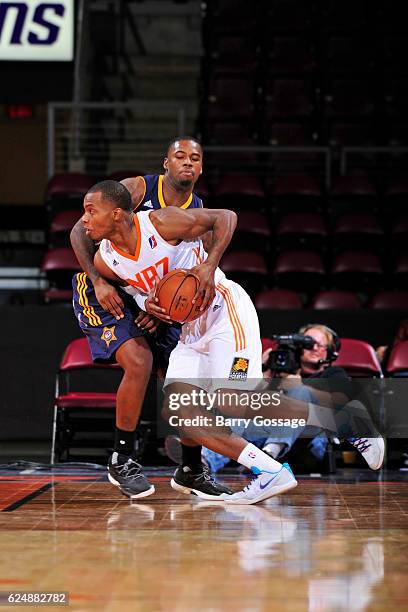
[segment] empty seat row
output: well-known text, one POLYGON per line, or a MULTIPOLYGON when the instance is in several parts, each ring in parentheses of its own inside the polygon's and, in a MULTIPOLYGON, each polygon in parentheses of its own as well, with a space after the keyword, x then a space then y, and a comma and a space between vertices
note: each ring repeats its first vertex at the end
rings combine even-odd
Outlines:
POLYGON ((361 298, 361 294, 354 293, 349 291, 333 290, 320 291, 312 297, 312 299, 304 305, 303 297, 296 292, 286 289, 272 289, 258 293, 255 297, 255 304, 258 310, 263 310, 267 309, 280 310, 300 309, 305 305, 310 308, 320 310, 354 310, 359 309, 364 306, 378 310, 390 309, 391 310, 408 310, 408 291, 385 291, 378 293, 371 298, 365 305, 361 298))
MULTIPOLYGON (((298 174, 283 176, 274 176, 269 173, 265 175, 265 182, 259 177, 243 173, 232 174, 228 173, 220 176, 213 187, 204 179, 200 179, 195 190, 204 197, 208 197, 212 194, 216 197, 247 197, 263 199, 269 197, 299 196, 320 198, 325 195, 324 188, 318 176, 307 174, 298 174)), ((408 197, 408 181, 405 176, 390 178, 385 186, 379 186, 366 174, 356 174, 345 176, 335 176, 328 194, 328 198, 351 197, 384 197, 389 198, 408 197)), ((95 178, 83 173, 63 173, 55 175, 49 182, 45 194, 45 201, 50 204, 67 200, 66 208, 73 208, 69 201, 81 202, 84 195, 91 186, 96 182, 95 178)), ((106 177, 116 180, 145 173, 133 170, 123 170, 106 177)), ((212 153, 210 151, 204 159, 211 158, 212 153)))
MULTIPOLYGON (((265 288, 275 286, 292 289, 312 295, 322 288, 329 286, 374 294, 379 288, 388 284, 378 258, 375 254, 362 251, 349 251, 336 256, 328 275, 318 252, 293 250, 279 253, 269 272, 266 259, 258 252, 244 251, 230 252, 225 255, 221 263, 222 268, 230 278, 239 282, 253 295, 265 288)), ((50 291, 45 295, 46 301, 66 299, 71 287, 71 279, 73 272, 81 270, 73 251, 69 248, 52 248, 45 254, 41 268, 45 272, 50 283, 50 291)), ((405 288, 408 275, 408 257, 402 256, 391 276, 392 281, 391 286, 405 288)))
POLYGON ((223 257, 221 266, 228 276, 245 286, 252 294, 264 287, 276 286, 305 292, 310 295, 320 288, 332 286, 336 288, 358 290, 363 292, 372 293, 382 287, 401 288, 405 287, 408 279, 408 258, 406 254, 399 256, 391 273, 386 274, 376 253, 368 251, 346 251, 338 254, 327 270, 320 253, 316 251, 306 250, 286 250, 277 254, 276 258, 268 264, 267 260, 259 252, 243 251, 229 252, 223 257))

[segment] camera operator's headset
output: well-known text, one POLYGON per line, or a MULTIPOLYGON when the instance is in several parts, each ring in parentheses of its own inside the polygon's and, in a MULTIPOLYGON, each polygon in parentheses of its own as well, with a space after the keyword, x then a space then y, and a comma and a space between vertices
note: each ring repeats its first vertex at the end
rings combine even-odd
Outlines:
POLYGON ((322 327, 326 332, 332 336, 332 341, 329 345, 327 349, 327 356, 324 362, 327 363, 331 363, 337 359, 341 346, 341 341, 339 336, 334 330, 327 326, 321 324, 315 323, 313 324, 307 324, 299 329, 299 333, 302 334, 307 335, 307 330, 316 327, 322 327))

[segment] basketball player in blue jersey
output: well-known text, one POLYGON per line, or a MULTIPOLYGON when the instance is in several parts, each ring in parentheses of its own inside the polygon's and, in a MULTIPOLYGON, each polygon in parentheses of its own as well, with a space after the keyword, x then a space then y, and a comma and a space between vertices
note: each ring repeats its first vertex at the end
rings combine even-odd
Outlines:
MULTIPOLYGON (((84 272, 74 276, 73 284, 75 312, 79 323, 88 340, 95 361, 118 361, 125 373, 118 390, 117 398, 114 452, 109 463, 109 468, 124 494, 134 498, 152 494, 154 489, 145 492, 140 467, 132 458, 135 432, 152 367, 152 349, 165 364, 179 339, 180 328, 176 325, 157 328, 159 322, 137 308, 133 300, 126 293, 103 278, 95 268, 93 261, 98 246, 86 235, 81 219, 71 231, 71 244, 84 272)), ((159 209, 172 206, 184 209, 191 208, 202 208, 202 201, 192 190, 202 171, 202 148, 198 141, 190 137, 178 137, 169 144, 164 162, 164 175, 152 175, 129 178, 122 181, 131 194, 132 204, 137 211, 159 209)), ((208 495, 217 497, 229 491, 214 480, 207 477, 201 462, 201 447, 186 438, 182 440, 182 467, 188 467, 197 477, 196 487, 208 495)), ((206 301, 212 301, 215 295, 214 279, 210 276, 201 278, 200 292, 206 301)))

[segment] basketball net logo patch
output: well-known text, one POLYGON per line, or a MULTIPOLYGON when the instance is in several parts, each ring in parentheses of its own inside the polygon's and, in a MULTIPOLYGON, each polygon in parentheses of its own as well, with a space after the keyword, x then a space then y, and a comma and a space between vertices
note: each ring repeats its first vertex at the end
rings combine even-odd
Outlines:
POLYGON ((233 361, 229 376, 229 380, 246 381, 247 379, 249 363, 249 359, 244 358, 240 357, 235 357, 233 361))
POLYGON ((116 326, 111 326, 113 327, 104 327, 102 333, 101 338, 106 344, 108 348, 111 342, 117 339, 114 333, 115 327, 116 326))
POLYGON ((156 239, 154 235, 153 235, 148 239, 151 249, 153 249, 157 247, 157 244, 156 239))

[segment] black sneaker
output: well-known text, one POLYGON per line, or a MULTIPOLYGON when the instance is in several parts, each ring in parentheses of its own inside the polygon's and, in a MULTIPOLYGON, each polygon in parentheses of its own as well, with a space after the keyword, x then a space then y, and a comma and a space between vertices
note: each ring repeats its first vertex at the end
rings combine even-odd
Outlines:
POLYGON ((203 499, 212 500, 222 500, 222 495, 226 494, 231 495, 233 491, 217 482, 210 474, 207 466, 202 466, 202 471, 194 474, 188 466, 179 466, 175 472, 171 482, 172 488, 180 492, 187 494, 194 494, 203 499))
POLYGON ((142 466, 133 459, 132 457, 114 452, 111 457, 108 464, 108 478, 111 483, 119 487, 123 494, 133 499, 149 496, 155 492, 155 487, 151 485, 142 472, 142 466))

